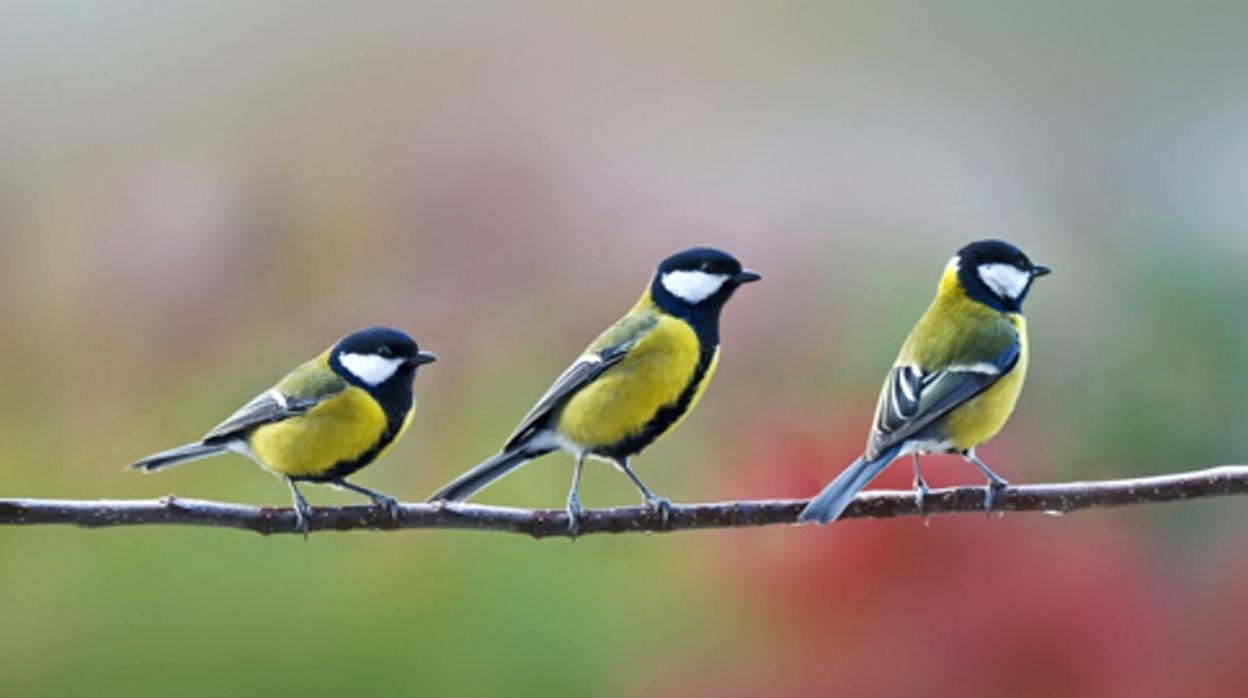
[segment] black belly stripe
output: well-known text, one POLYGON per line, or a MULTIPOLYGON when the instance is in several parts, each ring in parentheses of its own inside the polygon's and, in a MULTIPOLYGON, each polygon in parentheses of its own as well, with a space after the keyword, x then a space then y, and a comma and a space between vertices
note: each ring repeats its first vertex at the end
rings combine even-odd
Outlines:
POLYGON ((396 421, 388 420, 387 427, 377 442, 368 450, 357 458, 349 460, 340 461, 323 473, 315 475, 292 477, 295 481, 324 482, 334 481, 350 475, 368 465, 389 445, 393 442, 402 427, 403 419, 396 421))
POLYGON ((703 344, 700 348, 698 361, 690 380, 675 402, 660 408, 649 422, 638 433, 613 444, 595 449, 593 454, 612 459, 625 458, 635 455, 661 436, 682 416, 688 411, 694 398, 705 379, 718 347, 718 344, 710 345, 703 344))

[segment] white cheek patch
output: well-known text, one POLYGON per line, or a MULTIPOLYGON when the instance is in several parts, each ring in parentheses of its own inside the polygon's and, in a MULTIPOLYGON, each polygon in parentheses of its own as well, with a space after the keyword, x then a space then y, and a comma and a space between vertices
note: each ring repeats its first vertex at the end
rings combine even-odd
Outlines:
POLYGON ((343 367, 362 381, 370 385, 376 386, 384 382, 393 376, 403 362, 402 358, 387 358, 372 354, 344 353, 339 356, 339 360, 343 367))
POLYGON ((1031 280, 1031 274, 1012 265, 1003 263, 991 263, 978 266, 977 271, 981 279, 993 292, 1002 297, 1017 300, 1026 290, 1031 280))
POLYGON ((675 296, 691 304, 697 304, 718 292, 729 277, 725 275, 715 274, 694 270, 687 271, 680 270, 664 273, 661 279, 661 283, 666 290, 675 296))

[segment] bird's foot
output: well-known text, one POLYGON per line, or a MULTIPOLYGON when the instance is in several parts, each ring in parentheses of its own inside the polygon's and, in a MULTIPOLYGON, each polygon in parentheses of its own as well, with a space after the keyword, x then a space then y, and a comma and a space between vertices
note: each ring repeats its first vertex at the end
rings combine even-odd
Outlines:
POLYGON ((579 535, 584 517, 584 510, 577 498, 570 498, 565 509, 569 520, 568 529, 569 536, 574 540, 579 535))
POLYGON ((650 507, 659 514, 663 528, 667 528, 670 518, 671 506, 671 502, 664 498, 652 495, 644 500, 646 506, 650 507))
POLYGON ((296 519, 295 528, 296 533, 300 533, 306 542, 310 531, 310 524, 312 516, 312 507, 305 501, 295 501, 294 510, 296 519))
POLYGON ((401 507, 397 499, 386 495, 377 494, 371 497, 375 505, 385 511, 392 523, 397 524, 399 520, 401 507))
POLYGON ((994 512, 994 506, 999 495, 1008 489, 1009 483, 1004 480, 994 480, 989 482, 985 489, 985 512, 990 518, 994 512))
POLYGON ((991 518, 997 496, 1008 488, 1009 483, 980 460, 976 455, 974 449, 970 449, 960 454, 966 459, 973 464, 987 477, 988 481, 985 493, 985 511, 991 518))
POLYGON ((926 509, 926 499, 930 490, 924 479, 920 478, 916 478, 914 485, 914 494, 915 502, 918 513, 922 518, 924 527, 930 525, 930 515, 926 509))
POLYGON ((398 523, 401 508, 398 500, 390 496, 372 489, 355 484, 341 478, 330 483, 335 488, 349 490, 368 497, 374 504, 374 506, 385 511, 393 526, 398 523))
POLYGON ((916 478, 914 484, 914 495, 916 507, 919 514, 927 518, 927 512, 925 506, 926 499, 930 489, 924 479, 920 478, 916 478))

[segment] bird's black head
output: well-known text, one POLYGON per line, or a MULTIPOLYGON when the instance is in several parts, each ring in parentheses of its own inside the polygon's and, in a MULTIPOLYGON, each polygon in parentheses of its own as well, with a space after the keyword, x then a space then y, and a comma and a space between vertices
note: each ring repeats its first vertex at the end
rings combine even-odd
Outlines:
POLYGON ((400 331, 385 327, 372 327, 351 334, 340 340, 331 350, 330 363, 334 370, 349 382, 374 393, 390 386, 397 386, 409 391, 417 368, 421 365, 435 361, 437 357, 430 353, 421 351, 415 341, 400 331))
POLYGON ((998 240, 985 240, 971 243, 960 250, 950 264, 956 266, 960 283, 970 297, 998 310, 1009 312, 1020 312, 1022 302, 1026 297, 1035 278, 1049 274, 1050 268, 1032 262, 1020 249, 1006 242, 998 240))
POLYGON ((724 304, 741 285, 759 280, 761 276, 756 272, 743 268, 740 262, 728 253, 713 248, 699 247, 689 249, 669 257, 659 264, 650 289, 652 299, 662 310, 690 321, 701 334, 711 336, 718 342, 717 327, 718 315, 724 304))

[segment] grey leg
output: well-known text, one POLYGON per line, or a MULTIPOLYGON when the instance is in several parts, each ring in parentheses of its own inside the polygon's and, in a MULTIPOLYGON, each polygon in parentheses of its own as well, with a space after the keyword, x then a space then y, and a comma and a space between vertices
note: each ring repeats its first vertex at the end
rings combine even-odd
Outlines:
POLYGON ((584 511, 579 499, 579 485, 586 455, 582 453, 577 456, 572 483, 567 499, 566 510, 569 520, 569 533, 574 538, 578 535, 583 517, 584 511))
POLYGON ((338 479, 334 484, 345 489, 361 494, 369 498, 379 507, 383 508, 388 514, 392 522, 398 523, 400 509, 398 501, 394 498, 377 491, 349 482, 344 479, 338 479))
POLYGON ((614 460, 617 466, 632 482, 642 495, 645 503, 659 512, 663 525, 667 525, 669 520, 671 503, 666 499, 658 496, 651 492, 629 466, 628 458, 614 460))
POLYGON ((985 511, 991 514, 996 496, 1000 491, 1005 489, 1010 485, 1007 481, 993 471, 977 457, 973 448, 962 454, 964 458, 976 465, 989 480, 986 490, 985 499, 985 511))
POLYGON ((310 528, 310 521, 312 514, 312 509, 305 498, 298 489, 293 479, 286 477, 285 480, 291 493, 293 501, 293 506, 296 517, 296 525, 295 530, 303 535, 306 542, 310 528))
POLYGON ((921 470, 920 455, 916 452, 913 456, 914 478, 913 484, 915 491, 916 506, 920 514, 926 515, 924 507, 926 498, 929 488, 922 474, 921 470))

